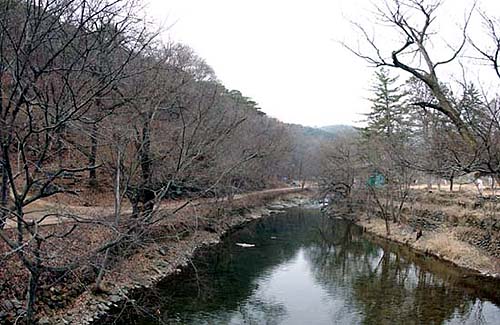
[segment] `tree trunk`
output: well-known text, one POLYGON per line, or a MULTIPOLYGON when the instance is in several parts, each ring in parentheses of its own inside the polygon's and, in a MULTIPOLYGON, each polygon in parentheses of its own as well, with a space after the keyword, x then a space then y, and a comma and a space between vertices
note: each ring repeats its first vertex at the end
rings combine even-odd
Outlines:
POLYGON ((63 131, 62 128, 58 128, 56 131, 56 149, 58 160, 58 164, 59 168, 62 168, 64 160, 64 154, 63 150, 64 144, 63 145, 62 135, 63 131))
POLYGON ((390 216, 386 215, 385 216, 384 220, 385 218, 386 234, 389 236, 391 234, 390 230, 389 217, 390 216))
POLYGON ((5 206, 7 203, 9 189, 8 186, 8 174, 6 168, 7 164, 5 159, 4 150, 3 146, 1 147, 0 148, 0 171, 2 175, 2 179, 1 180, 2 182, 0 196, 0 202, 1 206, 5 206))
POLYGON ((35 316, 36 291, 38 286, 39 277, 40 277, 39 271, 36 267, 34 270, 30 270, 29 285, 26 300, 26 314, 27 324, 34 324, 35 316))
POLYGON ((8 177, 7 172, 5 169, 2 160, 2 164, 0 166, 0 170, 2 174, 1 180, 0 201, 0 229, 4 228, 7 216, 5 209, 7 205, 9 188, 8 185, 8 177))
POLYGON ((104 255, 102 264, 101 264, 98 275, 96 279, 95 286, 95 290, 93 290, 97 293, 105 292, 104 288, 102 286, 102 282, 105 272, 106 267, 110 252, 110 248, 107 248, 104 255))
MULTIPOLYGON (((117 149, 117 160, 116 165, 115 184, 114 190, 115 198, 114 203, 115 223, 115 227, 119 227, 118 226, 120 222, 121 204, 121 189, 120 185, 121 181, 121 151, 117 149)), ((105 290, 102 286, 102 282, 105 272, 110 252, 110 247, 105 252, 104 258, 97 277, 95 285, 95 292, 105 292, 105 290)))
POLYGON ((450 192, 453 192, 454 179, 452 176, 450 179, 450 192))
POLYGON ((140 157, 141 168, 143 181, 146 184, 148 184, 151 176, 151 159, 150 155, 151 139, 150 128, 149 123, 149 119, 144 122, 142 133, 142 141, 141 148, 139 153, 140 157))
POLYGON ((390 206, 389 210, 391 214, 392 221, 395 223, 398 221, 396 216, 396 212, 394 198, 394 190, 393 188, 389 194, 390 196, 390 206))
POLYGON ((35 240, 36 244, 34 245, 33 254, 33 264, 28 268, 30 273, 28 289, 26 299, 26 324, 34 324, 36 311, 35 308, 37 290, 41 273, 41 265, 42 267, 41 258, 41 246, 42 242, 40 238, 35 235, 35 240))
POLYGON ((7 172, 3 166, 3 165, 4 164, 0 165, 0 170, 2 174, 2 180, 0 200, 0 204, 2 207, 6 206, 8 198, 8 194, 9 190, 8 185, 8 177, 7 172))
MULTIPOLYGON (((91 140, 91 147, 89 159, 89 165, 90 167, 94 167, 96 165, 97 155, 97 148, 98 144, 97 137, 98 128, 96 123, 94 123, 92 127, 91 140)), ((96 188, 98 184, 97 179, 97 175, 96 168, 92 168, 89 171, 89 186, 92 188, 96 188)))

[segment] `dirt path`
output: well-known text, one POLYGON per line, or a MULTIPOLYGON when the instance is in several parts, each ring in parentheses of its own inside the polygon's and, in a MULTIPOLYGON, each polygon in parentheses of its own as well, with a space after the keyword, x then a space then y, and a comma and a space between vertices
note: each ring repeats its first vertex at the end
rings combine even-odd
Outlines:
MULTIPOLYGON (((26 220, 44 220, 39 224, 43 226, 53 225, 72 221, 71 215, 81 218, 95 219, 113 215, 114 213, 114 206, 71 206, 54 203, 43 200, 39 200, 26 208, 25 212, 26 220)), ((227 201, 227 197, 222 198, 210 199, 206 198, 175 201, 171 200, 160 202, 159 210, 168 209, 174 209, 184 206, 195 206, 208 203, 227 201)), ((240 200, 244 198, 265 194, 290 193, 300 191, 301 187, 283 187, 251 192, 235 195, 232 200, 240 200)), ((16 228, 16 223, 13 219, 7 220, 6 228, 16 228)), ((128 206, 122 209, 121 214, 127 215, 132 213, 132 208, 128 206)))

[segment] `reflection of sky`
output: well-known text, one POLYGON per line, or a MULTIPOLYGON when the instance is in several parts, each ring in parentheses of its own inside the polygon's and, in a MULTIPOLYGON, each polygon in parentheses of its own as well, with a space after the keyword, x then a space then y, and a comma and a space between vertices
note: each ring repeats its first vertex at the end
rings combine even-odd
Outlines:
MULTIPOLYGON (((362 323, 365 317, 364 312, 360 311, 353 302, 351 283, 358 273, 366 272, 360 260, 353 257, 349 259, 352 264, 345 274, 335 273, 331 276, 344 278, 342 279, 322 278, 317 272, 321 272, 311 259, 311 253, 315 250, 314 246, 302 246, 289 260, 263 272, 254 282, 255 288, 250 297, 241 303, 239 310, 226 314, 225 319, 229 319, 228 324, 357 324, 362 323)), ((455 312, 444 324, 497 324, 499 316, 498 307, 489 302, 476 301, 466 313, 455 312)), ((408 271, 404 276, 404 281, 400 284, 410 292, 419 286, 419 268, 411 264, 406 266, 408 271)), ((380 274, 380 262, 383 255, 383 249, 378 249, 376 253, 365 261, 375 273, 380 274)), ((444 282, 433 274, 425 272, 426 282, 432 286, 439 286, 444 282)), ((404 298, 407 304, 414 304, 413 296, 409 295, 404 298)), ((394 253, 388 253, 390 262, 394 262, 396 257, 394 253)))
MULTIPOLYGON (((298 324, 358 324, 363 322, 364 318, 363 312, 361 312, 349 302, 349 286, 345 287, 339 282, 334 281, 328 285, 319 279, 309 255, 311 247, 301 247, 292 258, 262 273, 254 282, 254 289, 250 297, 241 303, 239 308, 231 312, 223 312, 218 315, 207 315, 207 319, 201 316, 198 320, 216 320, 224 324, 298 324)), ((498 318, 498 307, 488 302, 482 302, 478 299, 466 314, 455 313, 443 324, 497 324, 498 318)), ((418 268, 411 264, 404 286, 408 288, 415 288, 418 284, 418 268)), ((379 250, 368 262, 373 270, 377 269, 383 251, 379 250)), ((434 284, 443 282, 434 278, 432 274, 425 274, 433 279, 434 284)), ((355 274, 345 274, 348 279, 355 274)), ((395 258, 392 253, 390 259, 395 258)), ((359 269, 350 271, 363 271, 359 269)))
MULTIPOLYGON (((256 282, 257 288, 250 299, 245 304, 244 310, 255 310, 251 305, 257 301, 274 305, 280 305, 285 314, 279 321, 283 324, 330 324, 339 322, 346 324, 355 324, 360 322, 360 318, 355 314, 346 312, 345 301, 340 297, 334 297, 315 282, 314 277, 310 269, 309 263, 304 256, 304 249, 301 248, 292 259, 276 267, 272 273, 257 279, 256 282)), ((239 313, 231 319, 231 324, 240 324, 245 321, 239 313)))

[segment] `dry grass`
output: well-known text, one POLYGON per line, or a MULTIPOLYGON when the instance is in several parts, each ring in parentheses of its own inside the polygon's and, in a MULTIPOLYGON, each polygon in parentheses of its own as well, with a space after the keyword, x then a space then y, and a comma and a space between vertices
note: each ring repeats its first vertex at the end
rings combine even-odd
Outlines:
MULTIPOLYGON (((464 184, 454 184, 453 193, 459 193, 468 195, 472 194, 477 196, 478 192, 476 185, 472 183, 466 183, 464 184)), ((435 192, 437 191, 445 193, 450 193, 449 189, 449 185, 442 184, 440 188, 434 183, 431 190, 435 192)), ((411 187, 412 189, 423 190, 428 191, 426 184, 419 184, 417 185, 412 185, 411 187)), ((492 194, 491 187, 484 183, 484 189, 483 193, 487 195, 492 194)), ((500 190, 499 188, 495 188, 495 191, 498 193, 500 190)))
POLYGON ((405 244, 421 252, 430 254, 442 259, 453 263, 461 267, 476 270, 482 273, 493 274, 498 274, 500 271, 500 266, 497 260, 492 257, 481 250, 467 243, 457 239, 454 234, 453 230, 446 228, 441 228, 434 232, 424 232, 423 236, 418 240, 416 240, 416 234, 411 227, 404 225, 391 224, 391 235, 387 236, 386 233, 385 222, 380 219, 365 220, 359 222, 367 231, 376 235, 398 243, 405 244))
POLYGON ((446 260, 454 263, 462 267, 475 269, 483 273, 497 273, 497 268, 493 262, 492 258, 472 245, 456 239, 453 233, 448 231, 438 231, 440 232, 430 233, 423 237, 418 241, 413 244, 413 247, 422 251, 426 251, 446 260))

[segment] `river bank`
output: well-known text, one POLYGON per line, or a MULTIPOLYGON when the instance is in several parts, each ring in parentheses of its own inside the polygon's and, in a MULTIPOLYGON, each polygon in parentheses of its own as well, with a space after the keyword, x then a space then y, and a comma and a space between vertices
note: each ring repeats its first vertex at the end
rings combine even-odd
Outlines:
POLYGON ((385 221, 380 218, 369 217, 365 212, 354 221, 368 232, 378 237, 409 247, 419 254, 432 256, 468 271, 471 275, 498 279, 500 282, 500 234, 498 230, 500 224, 497 219, 489 214, 492 210, 484 200, 470 193, 428 192, 422 190, 416 195, 416 199, 411 206, 404 209, 401 223, 390 223, 390 235, 386 231, 385 221), (417 236, 417 231, 421 231, 421 235, 417 236))
POLYGON ((261 193, 250 198, 236 200, 222 209, 217 209, 217 214, 203 217, 195 216, 178 221, 178 226, 182 226, 183 230, 182 234, 174 237, 160 235, 156 241, 142 247, 140 251, 117 264, 104 278, 106 292, 98 294, 89 289, 79 295, 72 305, 59 311, 55 314, 42 317, 38 323, 43 324, 90 324, 95 323, 105 315, 108 311, 124 302, 130 300, 134 292, 151 288, 159 282, 169 276, 181 272, 182 267, 190 263, 193 256, 198 249, 219 243, 226 234, 235 229, 242 227, 247 223, 266 216, 285 208, 299 206, 309 201, 312 193, 306 190, 293 189, 286 191, 261 193))

